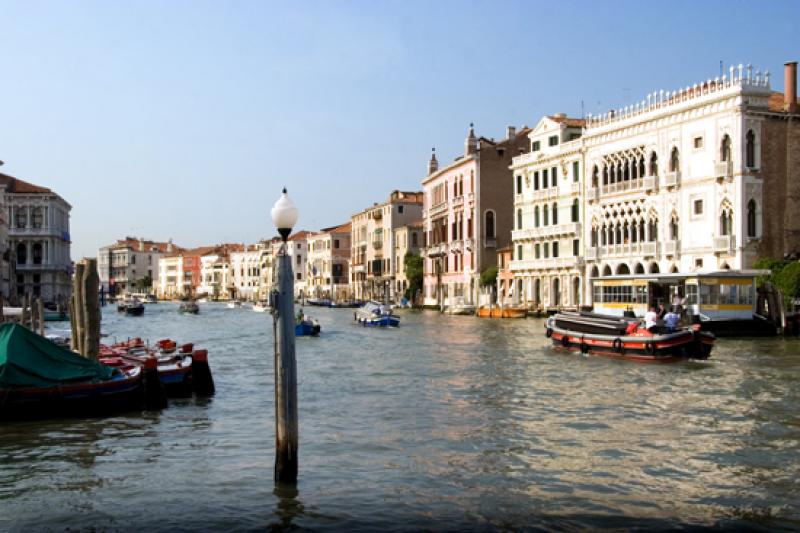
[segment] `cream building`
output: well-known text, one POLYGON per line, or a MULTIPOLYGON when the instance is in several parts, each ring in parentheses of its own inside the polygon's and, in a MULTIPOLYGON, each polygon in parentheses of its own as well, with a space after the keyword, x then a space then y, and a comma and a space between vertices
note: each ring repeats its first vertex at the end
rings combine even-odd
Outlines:
MULTIPOLYGON (((769 75, 742 65, 731 67, 725 76, 709 79, 675 91, 657 91, 638 103, 598 117, 588 117, 584 137, 587 178, 585 197, 587 203, 583 237, 585 245, 586 273, 583 284, 584 303, 591 303, 590 280, 624 275, 666 273, 683 274, 752 268, 759 255, 781 256, 800 251, 800 222, 794 214, 798 208, 800 132, 790 119, 796 116, 796 63, 788 63, 786 73, 786 94, 771 91, 769 75)), ((669 294, 645 294, 651 304, 668 302, 669 294)), ((661 290, 655 285, 650 292, 661 290)))
MULTIPOLYGON (((423 247, 424 235, 422 221, 416 223, 402 226, 394 229, 394 263, 396 267, 394 283, 394 287, 395 299, 399 301, 404 295, 409 286, 408 280, 406 274, 405 261, 405 257, 407 253, 419 255, 423 247)), ((409 295, 413 298, 415 295, 409 295)))
POLYGON ((351 222, 339 226, 325 229, 319 232, 309 234, 307 238, 307 297, 316 298, 329 298, 333 300, 344 300, 352 297, 349 282, 349 274, 351 231, 351 222))
POLYGON ((512 232, 512 258, 509 266, 515 281, 503 296, 515 303, 538 309, 561 307, 576 307, 580 304, 584 271, 582 223, 584 217, 583 186, 583 119, 568 118, 563 113, 543 118, 528 136, 531 144, 530 152, 512 159, 514 194, 514 228, 512 232))
MULTIPOLYGON (((296 299, 302 299, 309 294, 307 285, 308 277, 308 268, 307 264, 308 252, 308 236, 312 234, 307 231, 303 230, 289 236, 287 240, 287 245, 286 253, 292 257, 292 270, 294 277, 294 295, 296 299)), ((278 254, 283 243, 279 240, 273 241, 272 250, 273 257, 278 254)))
POLYGON ((156 294, 159 299, 173 299, 180 298, 186 294, 186 284, 191 285, 191 278, 187 280, 184 274, 183 255, 174 253, 172 254, 167 254, 159 259, 158 265, 159 273, 156 294))
POLYGON ((97 257, 101 288, 109 294, 123 294, 137 292, 135 286, 138 280, 149 279, 153 290, 157 292, 159 285, 160 268, 159 263, 160 259, 166 255, 176 251, 180 248, 173 245, 172 241, 158 242, 135 237, 126 237, 111 245, 105 246, 99 249, 97 257))
POLYGON ((236 298, 250 301, 258 299, 260 286, 263 248, 257 245, 246 245, 242 251, 231 252, 230 257, 230 267, 231 271, 229 277, 234 289, 232 295, 236 298))
POLYGON ((422 192, 407 192, 394 190, 385 203, 376 204, 352 217, 351 280, 354 298, 363 300, 374 299, 396 301, 402 296, 402 291, 398 292, 398 271, 402 265, 398 261, 396 251, 397 244, 395 230, 408 225, 421 222, 423 196, 422 192))

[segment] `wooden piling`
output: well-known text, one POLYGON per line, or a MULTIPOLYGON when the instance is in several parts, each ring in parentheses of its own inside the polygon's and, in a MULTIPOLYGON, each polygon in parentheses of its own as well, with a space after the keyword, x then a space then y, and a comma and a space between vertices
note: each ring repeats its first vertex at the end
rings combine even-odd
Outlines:
POLYGON ((2 294, 0 294, 0 323, 5 322, 3 310, 4 310, 4 299, 2 294))
POLYGON ((79 346, 77 325, 75 301, 75 295, 74 293, 70 296, 69 303, 70 324, 71 328, 71 350, 78 352, 79 350, 79 346))
POLYGON ((82 281, 84 276, 85 264, 80 260, 75 266, 73 285, 73 292, 74 304, 72 320, 75 326, 74 343, 74 350, 81 354, 84 354, 84 348, 83 344, 84 338, 84 317, 83 310, 84 306, 83 289, 83 285, 82 281))
POLYGON ((290 256, 286 252, 284 242, 282 251, 278 258, 278 285, 277 300, 273 317, 275 336, 275 372, 276 438, 276 458, 274 474, 274 481, 296 483, 298 472, 298 426, 297 389, 293 287, 293 276, 290 256))
POLYGON ((82 293, 83 297, 84 334, 83 347, 83 355, 88 358, 96 361, 99 356, 100 326, 99 284, 99 276, 97 268, 97 260, 93 258, 83 260, 85 264, 82 281, 83 289, 82 293))
POLYGON ((39 334, 44 337, 45 334, 45 323, 44 314, 45 314, 43 298, 40 297, 38 300, 39 334))

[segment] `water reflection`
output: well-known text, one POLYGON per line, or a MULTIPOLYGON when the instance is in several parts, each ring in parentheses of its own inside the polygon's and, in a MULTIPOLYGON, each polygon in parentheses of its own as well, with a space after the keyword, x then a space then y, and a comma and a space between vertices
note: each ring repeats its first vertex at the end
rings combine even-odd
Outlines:
POLYGON ((272 530, 286 531, 294 528, 294 520, 304 514, 304 507, 302 503, 298 498, 299 494, 297 484, 276 482, 273 492, 277 502, 275 514, 277 518, 277 522, 271 522, 268 527, 272 530))

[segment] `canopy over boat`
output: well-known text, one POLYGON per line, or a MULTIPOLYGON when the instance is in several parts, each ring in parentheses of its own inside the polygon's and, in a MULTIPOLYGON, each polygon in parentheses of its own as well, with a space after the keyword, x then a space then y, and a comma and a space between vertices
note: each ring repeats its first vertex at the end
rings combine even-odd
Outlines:
POLYGON ((5 323, 0 325, 0 388, 25 387, 47 387, 70 383, 95 382, 108 380, 115 370, 92 361, 63 348, 17 324, 5 323))

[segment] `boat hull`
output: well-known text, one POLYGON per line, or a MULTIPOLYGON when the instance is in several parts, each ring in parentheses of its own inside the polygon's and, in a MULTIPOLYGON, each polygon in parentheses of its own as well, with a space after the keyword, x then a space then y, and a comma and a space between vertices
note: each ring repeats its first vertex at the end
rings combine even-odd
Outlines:
POLYGON ((319 335, 321 328, 319 324, 315 322, 309 321, 304 321, 300 323, 295 325, 295 336, 315 336, 319 335))
POLYGON ((577 351, 581 353, 641 362, 668 363, 691 359, 706 359, 710 356, 716 337, 708 332, 683 330, 673 333, 649 335, 642 334, 610 335, 563 329, 557 326, 555 318, 551 317, 547 323, 546 335, 550 338, 554 347, 561 350, 577 351))
POLYGON ((484 306, 477 309, 476 315, 481 318, 527 318, 527 309, 522 308, 504 307, 488 307, 484 306))

